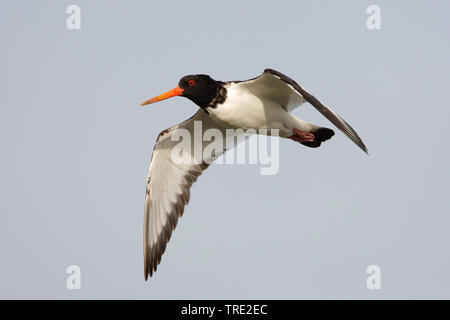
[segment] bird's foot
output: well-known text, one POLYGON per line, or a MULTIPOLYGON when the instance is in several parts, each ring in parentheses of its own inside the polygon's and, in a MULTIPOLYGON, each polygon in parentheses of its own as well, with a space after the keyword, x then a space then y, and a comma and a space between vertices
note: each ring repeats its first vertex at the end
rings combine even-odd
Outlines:
POLYGON ((294 135, 290 136, 289 138, 295 141, 300 142, 314 142, 315 140, 316 139, 314 134, 306 131, 302 131, 294 128, 293 131, 294 131, 294 135))

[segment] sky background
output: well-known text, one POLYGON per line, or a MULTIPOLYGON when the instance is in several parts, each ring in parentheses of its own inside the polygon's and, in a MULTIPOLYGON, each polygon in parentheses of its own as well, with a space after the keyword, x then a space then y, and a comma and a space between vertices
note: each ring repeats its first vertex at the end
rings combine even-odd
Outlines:
MULTIPOLYGON (((0 190, 0 298, 108 299, 113 298, 164 299, 343 299, 450 298, 449 126, 450 32, 449 1, 74 1, 0 1, 0 139, 1 143, 0 190), (287 74, 346 119, 358 132, 371 152, 368 157, 340 132, 318 149, 306 148, 289 140, 280 140, 280 169, 277 175, 261 176, 257 165, 215 165, 206 171, 191 190, 191 200, 178 224, 155 276, 144 283, 142 248, 143 209, 148 167, 157 133, 191 116, 198 108, 187 99, 176 98, 143 108, 138 104, 177 85, 179 78, 187 74, 206 73, 218 80, 244 80, 257 76, 268 66, 287 74), (66 266, 74 264, 81 266, 81 290, 66 289, 66 266), (375 264, 381 268, 382 290, 366 289, 366 267, 375 264), (81 30, 66 29, 66 8, 73 3, 81 7, 81 30), (381 30, 368 30, 366 8, 373 3, 381 7, 381 30)), ((296 116, 321 125, 334 127, 307 103, 293 112, 296 116)))

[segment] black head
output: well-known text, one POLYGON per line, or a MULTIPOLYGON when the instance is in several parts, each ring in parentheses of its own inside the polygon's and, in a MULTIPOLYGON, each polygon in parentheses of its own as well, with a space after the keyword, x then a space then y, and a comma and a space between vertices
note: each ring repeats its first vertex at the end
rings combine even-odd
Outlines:
POLYGON ((151 99, 143 103, 142 105, 153 103, 159 101, 175 96, 183 96, 189 99, 198 105, 199 107, 204 108, 208 106, 217 96, 223 82, 216 81, 207 75, 200 74, 198 75, 191 75, 185 76, 181 78, 177 87, 161 95, 151 99))
POLYGON ((220 84, 207 75, 200 74, 198 75, 190 75, 182 77, 179 82, 179 87, 184 90, 182 95, 195 103, 199 106, 203 108, 207 106, 216 96, 220 84))

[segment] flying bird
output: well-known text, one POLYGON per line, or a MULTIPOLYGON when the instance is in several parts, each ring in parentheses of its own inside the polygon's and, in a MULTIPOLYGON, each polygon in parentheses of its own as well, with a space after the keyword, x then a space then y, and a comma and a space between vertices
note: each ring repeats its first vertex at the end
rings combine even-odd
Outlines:
POLYGON ((171 153, 178 141, 172 141, 171 136, 179 127, 194 133, 194 121, 201 121, 203 130, 213 128, 218 129, 225 135, 226 128, 259 129, 278 129, 280 137, 288 138, 312 148, 316 148, 334 135, 334 130, 309 123, 292 115, 291 111, 307 101, 354 142, 360 148, 368 154, 366 146, 353 128, 335 112, 322 103, 292 79, 274 69, 266 69, 259 77, 244 81, 217 81, 204 74, 190 75, 182 77, 177 87, 141 104, 146 105, 177 96, 186 97, 200 108, 191 118, 161 132, 156 141, 149 170, 146 192, 144 220, 144 268, 145 280, 156 271, 171 235, 190 198, 190 188, 200 175, 219 154, 212 155, 209 162, 178 164, 171 159, 171 153))

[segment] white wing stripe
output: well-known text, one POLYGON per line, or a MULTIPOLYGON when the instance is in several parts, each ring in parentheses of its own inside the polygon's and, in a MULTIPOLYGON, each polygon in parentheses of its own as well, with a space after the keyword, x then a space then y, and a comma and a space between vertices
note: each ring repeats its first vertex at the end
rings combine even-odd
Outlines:
POLYGON ((158 137, 153 153, 149 173, 148 183, 146 191, 146 200, 144 220, 144 255, 145 279, 152 275, 157 268, 168 242, 180 216, 182 215, 185 205, 189 202, 191 185, 196 181, 198 177, 209 165, 205 163, 201 164, 176 164, 171 161, 171 151, 178 141, 171 141, 171 136, 174 130, 181 127, 193 132, 193 127, 194 121, 202 121, 203 129, 214 128, 220 129, 225 136, 225 129, 211 120, 203 110, 199 110, 192 118, 182 123, 164 131, 158 137))

